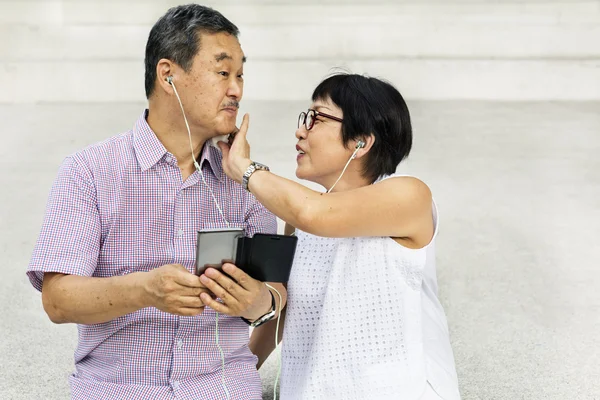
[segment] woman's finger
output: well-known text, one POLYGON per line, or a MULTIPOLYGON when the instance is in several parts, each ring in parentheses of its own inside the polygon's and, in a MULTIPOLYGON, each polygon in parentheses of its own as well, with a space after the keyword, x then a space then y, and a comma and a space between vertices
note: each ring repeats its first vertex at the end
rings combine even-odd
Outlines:
POLYGON ((238 131, 235 135, 234 144, 236 140, 246 140, 247 133, 249 125, 249 115, 250 114, 246 113, 243 118, 243 120, 239 130, 238 131))
POLYGON ((236 134, 234 139, 231 145, 231 148, 236 155, 241 155, 247 157, 249 150, 249 144, 247 141, 247 133, 249 125, 249 114, 245 114, 240 128, 236 134))

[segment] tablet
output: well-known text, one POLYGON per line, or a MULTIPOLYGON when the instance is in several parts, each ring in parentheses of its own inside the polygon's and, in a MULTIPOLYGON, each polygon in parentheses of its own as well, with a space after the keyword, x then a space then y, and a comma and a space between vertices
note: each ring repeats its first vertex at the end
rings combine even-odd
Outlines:
POLYGON ((240 228, 228 228, 226 229, 216 229, 199 231, 197 235, 196 258, 196 275, 201 275, 209 267, 221 270, 222 264, 226 262, 235 264, 236 257, 239 240, 244 237, 244 230, 240 228))

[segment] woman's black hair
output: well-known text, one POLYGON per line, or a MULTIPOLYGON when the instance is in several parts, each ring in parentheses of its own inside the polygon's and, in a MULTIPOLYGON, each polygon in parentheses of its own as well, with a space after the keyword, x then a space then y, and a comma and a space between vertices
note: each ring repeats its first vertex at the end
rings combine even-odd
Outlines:
POLYGON ((399 163, 409 155, 412 145, 412 130, 409 111, 404 99, 396 88, 390 84, 379 79, 355 74, 340 73, 331 76, 322 81, 315 89, 312 96, 313 102, 319 100, 325 101, 330 100, 343 111, 342 134, 342 140, 345 146, 351 141, 367 137, 372 134, 375 140, 373 145, 367 154, 363 173, 372 183, 383 175, 394 174, 399 163))

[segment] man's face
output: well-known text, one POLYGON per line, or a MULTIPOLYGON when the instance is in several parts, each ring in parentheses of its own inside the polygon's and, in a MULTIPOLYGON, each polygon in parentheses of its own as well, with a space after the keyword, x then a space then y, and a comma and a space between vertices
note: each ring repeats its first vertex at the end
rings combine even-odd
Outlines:
POLYGON ((194 59, 192 67, 188 74, 184 74, 183 83, 184 89, 180 89, 180 95, 193 131, 201 132, 207 138, 230 133, 236 129, 236 120, 239 104, 243 94, 243 68, 245 57, 237 38, 227 33, 200 33, 200 50, 194 59))

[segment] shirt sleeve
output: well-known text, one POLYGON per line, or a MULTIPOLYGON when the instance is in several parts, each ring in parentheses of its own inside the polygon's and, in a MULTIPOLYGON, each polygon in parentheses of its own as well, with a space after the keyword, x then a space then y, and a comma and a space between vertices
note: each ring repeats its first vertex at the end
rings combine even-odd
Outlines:
POLYGON ((276 216, 266 209, 253 195, 249 194, 249 199, 245 217, 246 225, 246 235, 251 238, 256 233, 277 234, 277 223, 276 216))
POLYGON ((97 202, 95 187, 91 173, 72 157, 67 157, 59 169, 58 175, 51 189, 43 223, 27 272, 31 284, 41 292, 44 272, 54 272, 84 276, 92 276, 96 268, 100 249, 101 237, 101 225, 97 202))

